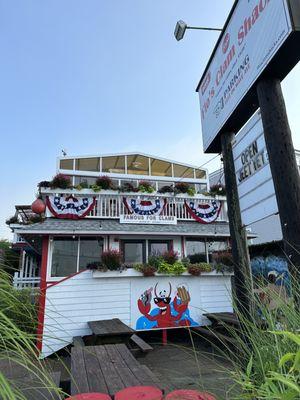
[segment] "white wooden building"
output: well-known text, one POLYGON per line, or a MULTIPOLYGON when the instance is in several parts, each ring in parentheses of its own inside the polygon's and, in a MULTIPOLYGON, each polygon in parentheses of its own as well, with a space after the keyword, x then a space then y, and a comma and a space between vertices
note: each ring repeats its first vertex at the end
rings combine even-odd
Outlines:
MULTIPOLYGON (((30 270, 41 288, 39 315, 39 347, 43 358, 73 342, 73 337, 91 334, 87 322, 102 319, 119 318, 134 329, 141 330, 172 328, 189 325, 203 325, 209 323, 202 315, 206 312, 217 312, 232 311, 231 296, 231 276, 213 271, 192 277, 187 271, 178 276, 159 274, 147 278, 131 267, 137 263, 147 263, 150 255, 172 250, 178 253, 180 259, 195 253, 202 253, 208 262, 213 251, 228 249, 230 238, 225 197, 211 197, 202 193, 209 192, 208 171, 193 166, 138 153, 78 157, 63 157, 58 159, 57 172, 69 176, 74 187, 65 189, 41 187, 41 195, 47 205, 45 218, 42 222, 27 224, 21 221, 10 225, 17 239, 32 249, 36 256, 34 260, 23 262, 20 273, 15 278, 15 284, 24 287, 30 270), (92 263, 101 265, 101 254, 109 249, 120 250, 127 269, 104 272, 87 268, 92 263), (107 190, 96 191, 86 186, 95 184, 98 176, 109 176, 114 187, 107 190), (70 203, 79 205, 81 216, 74 220, 63 214, 70 203), (170 187, 183 182, 189 184, 189 193, 178 193, 164 191, 166 186, 170 187), (168 298, 170 313, 168 320, 164 319, 165 309, 156 306, 163 298, 168 298), (178 289, 184 287, 190 296, 187 306, 183 308, 178 289), (144 181, 148 181, 153 189, 150 194, 138 190, 144 181), (150 293, 149 299, 145 302, 145 296, 150 293)), ((28 260, 25 248, 23 258, 28 260)))

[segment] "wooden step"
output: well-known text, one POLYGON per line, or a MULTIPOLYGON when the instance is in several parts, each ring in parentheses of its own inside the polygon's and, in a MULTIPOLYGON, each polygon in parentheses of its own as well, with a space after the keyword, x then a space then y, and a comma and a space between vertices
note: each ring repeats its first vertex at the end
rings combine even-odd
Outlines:
POLYGON ((148 352, 153 350, 153 347, 147 343, 140 337, 137 335, 135 334, 130 337, 130 340, 135 343, 135 345, 137 345, 140 351, 141 351, 144 353, 148 353, 148 352))

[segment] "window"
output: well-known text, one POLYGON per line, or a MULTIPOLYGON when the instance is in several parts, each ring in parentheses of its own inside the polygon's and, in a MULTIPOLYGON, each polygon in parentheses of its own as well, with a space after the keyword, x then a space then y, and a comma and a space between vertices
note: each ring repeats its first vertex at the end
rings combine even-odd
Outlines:
POLYGON ((206 253, 205 248, 205 243, 204 241, 196 240, 187 240, 186 243, 186 252, 187 256, 195 254, 204 254, 206 253))
POLYGON ((51 275, 53 277, 64 277, 87 268, 88 264, 101 262, 101 256, 103 249, 103 238, 87 238, 81 237, 77 238, 65 237, 57 237, 53 238, 52 245, 51 275))
POLYGON ((124 241, 122 242, 123 254, 124 262, 128 264, 144 263, 146 261, 145 246, 145 241, 141 241, 129 240, 128 241, 124 241))
POLYGON ((60 169, 71 170, 73 170, 73 159, 64 159, 60 160, 60 169))
POLYGON ((151 159, 151 175, 156 176, 167 176, 172 177, 172 167, 171 163, 166 161, 155 159, 151 159))
POLYGON ((125 172, 125 156, 111 156, 107 157, 102 157, 102 172, 113 173, 120 173, 124 174, 125 172))
POLYGON ((100 170, 100 160, 97 156, 97 158, 84 158, 76 159, 75 168, 76 170, 83 171, 88 171, 99 172, 100 170))
POLYGON ((174 172, 174 177, 191 178, 193 179, 194 177, 194 169, 189 167, 177 164, 173 164, 174 172))
POLYGON ((171 249, 171 241, 165 241, 153 240, 149 240, 149 255, 160 255, 167 251, 171 249))
POLYGON ((75 186, 80 184, 84 184, 89 186, 90 185, 94 185, 96 182, 96 178, 83 176, 75 176, 75 186))
POLYGON ((197 184, 195 185, 196 193, 203 193, 207 192, 207 184, 197 184))
POLYGON ((127 156, 127 174, 144 175, 149 175, 149 158, 144 156, 138 155, 129 155, 131 156, 127 156))
POLYGON ((206 171, 198 169, 195 169, 196 179, 206 179, 206 171))

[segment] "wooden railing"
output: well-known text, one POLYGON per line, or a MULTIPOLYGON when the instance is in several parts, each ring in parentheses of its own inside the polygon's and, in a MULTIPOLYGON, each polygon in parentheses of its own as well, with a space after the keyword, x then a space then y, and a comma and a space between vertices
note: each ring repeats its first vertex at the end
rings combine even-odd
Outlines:
MULTIPOLYGON (((118 194, 104 194, 102 193, 97 196, 95 207, 90 214, 89 217, 116 219, 120 217, 120 215, 128 213, 123 202, 123 197, 145 199, 161 197, 167 199, 167 203, 161 215, 177 217, 178 220, 193 221, 193 219, 189 214, 185 206, 184 202, 196 201, 205 204, 209 204, 216 199, 201 195, 197 195, 193 197, 170 196, 153 194, 141 195, 135 194, 126 196, 126 194, 122 195, 118 194)), ((223 198, 216 201, 221 201, 222 205, 221 211, 217 220, 218 221, 228 221, 227 212, 227 205, 226 200, 223 198)))

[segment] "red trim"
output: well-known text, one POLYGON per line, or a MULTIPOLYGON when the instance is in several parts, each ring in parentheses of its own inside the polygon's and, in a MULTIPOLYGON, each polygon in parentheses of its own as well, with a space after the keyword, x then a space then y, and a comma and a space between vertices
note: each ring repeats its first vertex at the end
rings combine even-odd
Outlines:
MULTIPOLYGON (((46 204, 48 208, 51 212, 56 218, 65 219, 73 219, 75 220, 84 218, 95 206, 96 202, 96 197, 93 197, 93 201, 92 203, 84 213, 80 216, 72 214, 58 214, 53 208, 49 199, 49 196, 47 196, 46 199, 46 204)), ((78 199, 73 198, 76 200, 78 199)), ((68 196, 71 197, 73 196, 68 196)))
POLYGON ((83 272, 87 270, 85 269, 83 270, 82 270, 67 276, 62 279, 58 281, 52 282, 48 282, 48 284, 47 289, 63 282, 77 275, 78 275, 83 272))
POLYGON ((222 203, 220 201, 220 206, 217 212, 213 221, 208 222, 201 218, 197 216, 189 206, 185 199, 184 203, 185 207, 186 207, 187 211, 193 218, 194 219, 198 222, 204 224, 210 224, 214 222, 215 222, 219 215, 221 211, 222 207, 222 203))
POLYGON ((36 346, 40 354, 42 348, 42 341, 44 325, 45 306, 46 296, 47 283, 46 282, 47 270, 48 254, 49 236, 44 236, 42 240, 42 249, 41 272, 40 290, 39 301, 38 318, 37 337, 37 344, 36 346))
POLYGON ((184 236, 182 236, 181 239, 181 244, 182 250, 181 248, 182 258, 186 257, 185 256, 185 247, 184 236))

